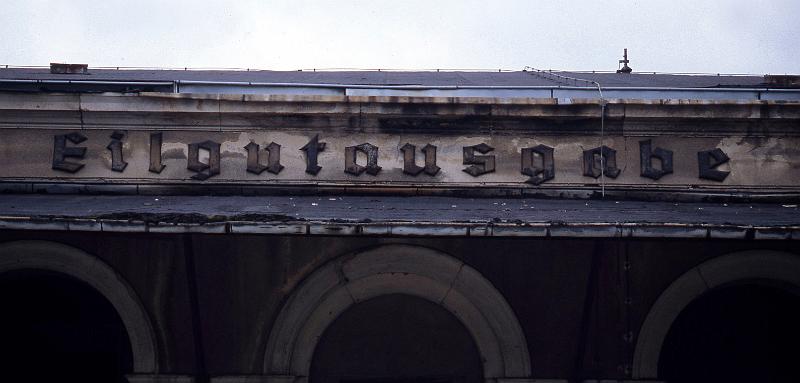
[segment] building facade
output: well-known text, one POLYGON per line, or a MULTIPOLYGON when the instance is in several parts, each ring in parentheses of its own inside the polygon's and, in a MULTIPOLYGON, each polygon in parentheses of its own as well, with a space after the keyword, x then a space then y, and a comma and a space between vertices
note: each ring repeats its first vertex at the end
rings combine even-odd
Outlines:
POLYGON ((2 328, 4 371, 30 379, 150 382, 398 383, 413 382, 655 381, 792 380, 797 357, 800 273, 800 133, 800 89, 792 76, 687 76, 656 74, 533 72, 269 72, 90 70, 80 74, 9 68, 0 71, 0 293, 7 303, 2 328))

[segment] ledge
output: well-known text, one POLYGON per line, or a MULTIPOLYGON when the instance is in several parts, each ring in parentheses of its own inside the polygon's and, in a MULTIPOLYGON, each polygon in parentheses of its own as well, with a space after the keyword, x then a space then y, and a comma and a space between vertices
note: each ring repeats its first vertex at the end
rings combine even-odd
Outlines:
POLYGON ((140 196, 6 195, 0 203, 0 229, 16 230, 148 233, 175 234, 189 233, 274 235, 472 237, 631 238, 668 238, 774 240, 800 240, 800 215, 796 204, 734 204, 514 199, 475 199, 450 197, 256 196, 247 197, 175 196, 160 197, 140 196))

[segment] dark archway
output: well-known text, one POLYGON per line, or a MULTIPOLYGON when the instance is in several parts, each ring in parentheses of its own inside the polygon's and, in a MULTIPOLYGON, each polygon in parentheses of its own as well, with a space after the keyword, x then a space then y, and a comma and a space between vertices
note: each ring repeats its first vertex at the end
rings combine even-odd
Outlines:
POLYGON ((454 316, 467 329, 479 352, 484 381, 495 380, 508 382, 529 379, 531 372, 530 358, 524 334, 515 314, 501 293, 475 269, 448 255, 425 247, 404 245, 385 245, 338 258, 313 272, 292 292, 272 326, 266 346, 263 368, 269 380, 306 383, 309 376, 314 352, 325 331, 333 321, 353 305, 378 297, 395 294, 411 295, 436 304, 454 316))
POLYGON ((482 363, 478 349, 468 331, 457 318, 438 304, 414 296, 399 294, 393 294, 376 297, 356 304, 346 310, 326 329, 315 350, 311 366, 310 383, 409 383, 413 382, 430 383, 481 383, 483 379, 482 363))
POLYGON ((13 381, 70 381, 93 382, 126 382, 124 375, 133 371, 133 358, 130 343, 124 323, 110 302, 101 294, 84 282, 64 274, 42 270, 16 270, 0 274, 0 303, 3 313, 0 317, 0 370, 13 381))
POLYGON ((783 382, 796 380, 796 364, 800 357, 800 350, 797 346, 800 342, 800 297, 784 289, 756 284, 748 284, 720 288, 710 291, 689 304, 680 314, 671 327, 663 344, 658 369, 660 378, 670 382, 707 382, 712 381, 783 382))

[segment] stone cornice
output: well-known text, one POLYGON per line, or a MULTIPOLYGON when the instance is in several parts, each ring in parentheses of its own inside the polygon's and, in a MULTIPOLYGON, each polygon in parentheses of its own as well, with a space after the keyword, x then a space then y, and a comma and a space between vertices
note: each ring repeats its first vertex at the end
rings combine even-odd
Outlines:
POLYGON ((669 100, 486 98, 408 97, 219 95, 158 93, 124 94, 44 94, 0 93, 0 128, 37 128, 163 130, 186 129, 194 130, 309 129, 340 129, 362 132, 424 132, 428 134, 440 134, 477 132, 495 134, 541 134, 560 135, 600 133, 601 103, 606 102, 604 122, 606 133, 636 136, 667 136, 672 135, 721 137, 732 135, 775 137, 800 135, 800 102, 715 100, 669 100))

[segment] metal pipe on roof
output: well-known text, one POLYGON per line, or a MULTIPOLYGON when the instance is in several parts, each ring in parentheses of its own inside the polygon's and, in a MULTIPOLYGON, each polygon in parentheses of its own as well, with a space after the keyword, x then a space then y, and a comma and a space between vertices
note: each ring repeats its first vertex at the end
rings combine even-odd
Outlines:
MULTIPOLYGON (((415 90, 438 89, 557 89, 580 90, 597 90, 594 80, 592 86, 531 85, 387 85, 365 84, 337 84, 315 83, 284 83, 250 82, 213 81, 193 80, 176 80, 179 84, 197 85, 255 86, 290 87, 348 88, 357 89, 394 89, 415 90)), ((766 87, 760 88, 697 88, 665 87, 637 87, 603 86, 604 90, 653 90, 674 91, 678 90, 685 91, 725 91, 742 92, 765 91, 800 92, 800 89, 779 89, 766 87)))
MULTIPOLYGON (((0 83, 35 84, 122 86, 138 87, 147 86, 170 87, 171 93, 246 94, 250 93, 263 94, 272 94, 293 93, 289 90, 300 89, 302 94, 315 94, 324 90, 335 90, 349 96, 352 91, 362 95, 427 96, 436 96, 436 92, 473 92, 463 97, 548 97, 544 95, 535 96, 524 94, 511 94, 517 91, 550 91, 549 98, 589 98, 584 92, 597 92, 597 86, 549 85, 393 85, 359 84, 283 83, 218 81, 179 80, 163 81, 126 81, 70 79, 66 80, 56 79, 48 80, 38 79, 0 79, 0 83), (286 92, 279 89, 258 89, 261 87, 284 88, 286 92), (495 94, 494 91, 505 92, 507 94, 495 94), (202 90, 192 89, 194 85, 202 90), (486 93, 475 94, 482 90, 486 93), (554 94, 555 90, 562 94, 554 94)), ((710 88, 650 87, 635 87, 614 86, 602 87, 603 91, 616 92, 611 98, 656 99, 734 99, 800 100, 800 88, 793 89, 761 87, 757 88, 726 88, 718 87, 710 88)), ((448 96, 459 96, 453 93, 448 96)))
POLYGON ((19 83, 30 83, 53 84, 79 84, 102 85, 158 85, 162 86, 173 85, 174 81, 152 82, 131 81, 91 80, 45 80, 23 79, 0 79, 0 82, 19 83))

